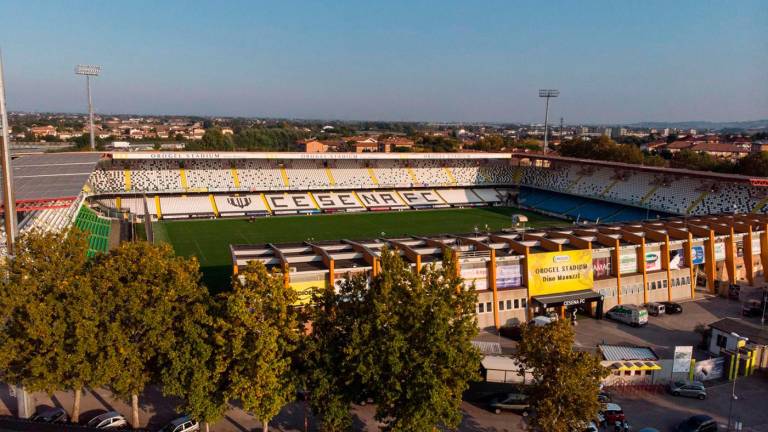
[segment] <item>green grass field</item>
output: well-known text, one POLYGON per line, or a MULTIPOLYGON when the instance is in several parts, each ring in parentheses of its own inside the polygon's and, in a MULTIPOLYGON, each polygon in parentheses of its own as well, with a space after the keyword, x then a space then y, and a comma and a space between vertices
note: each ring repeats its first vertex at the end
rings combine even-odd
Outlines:
POLYGON ((190 220, 160 222, 153 225, 156 240, 170 243, 178 255, 198 257, 204 276, 204 281, 212 291, 219 291, 226 288, 231 274, 231 259, 228 246, 232 244, 246 244, 296 242, 311 240, 364 239, 382 236, 423 235, 446 233, 472 233, 476 227, 484 232, 486 224, 491 231, 511 226, 511 215, 519 213, 528 215, 530 227, 561 225, 563 221, 513 208, 498 208, 487 208, 427 210, 378 213, 350 213, 327 215, 263 217, 255 220, 241 219, 190 220))

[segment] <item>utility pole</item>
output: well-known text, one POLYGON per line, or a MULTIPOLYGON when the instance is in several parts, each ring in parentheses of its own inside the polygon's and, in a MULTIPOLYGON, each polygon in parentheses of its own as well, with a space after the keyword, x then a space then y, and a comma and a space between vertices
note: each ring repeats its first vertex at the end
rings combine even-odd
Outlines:
POLYGON ((17 230, 16 210, 13 183, 13 173, 11 165, 10 148, 10 126, 8 120, 5 93, 4 73, 2 57, 2 53, 0 51, 0 120, 2 123, 2 138, 0 156, 0 162, 2 173, 2 185, 4 216, 4 223, 5 229, 7 254, 13 257, 17 230))
POLYGON ((563 117, 560 117, 560 128, 559 139, 561 146, 562 144, 564 139, 563 137, 564 125, 564 121, 563 117))
POLYGON ((77 65, 74 72, 78 75, 82 75, 86 76, 87 97, 88 101, 89 120, 90 142, 90 147, 92 151, 96 149, 95 142, 95 132, 93 116, 93 108, 91 92, 91 84, 90 80, 91 76, 98 76, 101 70, 101 66, 89 65, 77 65))
POLYGON ((553 89, 539 89, 539 97, 546 99, 545 106, 545 119, 544 142, 544 153, 548 152, 548 114, 549 98, 555 98, 559 96, 559 90, 553 89))

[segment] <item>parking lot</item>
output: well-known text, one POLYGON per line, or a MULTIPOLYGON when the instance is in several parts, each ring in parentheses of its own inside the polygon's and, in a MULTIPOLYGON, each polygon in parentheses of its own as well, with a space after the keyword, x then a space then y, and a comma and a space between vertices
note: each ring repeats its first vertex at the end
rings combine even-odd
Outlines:
MULTIPOLYGON (((702 295, 696 300, 682 303, 684 310, 683 314, 654 317, 650 317, 648 326, 637 328, 607 320, 598 321, 587 317, 580 318, 576 326, 576 345, 585 349, 593 348, 599 343, 639 345, 652 347, 661 358, 670 358, 675 345, 697 345, 702 337, 694 331, 698 325, 705 325, 727 316, 740 317, 741 303, 720 298, 702 295)), ((620 403, 634 431, 644 427, 654 427, 662 431, 671 431, 674 425, 690 415, 704 413, 712 416, 722 425, 727 424, 731 382, 718 382, 708 385, 708 398, 704 401, 676 397, 663 393, 639 392, 613 392, 614 401, 620 403)), ((768 399, 768 379, 764 374, 738 379, 736 392, 738 399, 734 405, 734 414, 744 422, 744 431, 768 431, 768 411, 765 407, 768 399)), ((483 404, 464 402, 463 409, 465 415, 459 430, 483 432, 524 431, 525 427, 524 418, 514 413, 493 414, 483 404)), ((158 390, 150 389, 140 398, 141 418, 149 430, 156 430, 175 416, 173 400, 162 396, 158 390)), ((106 390, 86 391, 82 401, 82 419, 86 420, 102 412, 113 409, 126 415, 130 412, 129 404, 115 398, 106 390)), ((229 431, 244 432, 260 429, 260 423, 242 409, 234 408, 212 427, 212 431, 229 431)), ((273 429, 288 431, 304 431, 306 410, 302 403, 294 403, 287 406, 271 423, 273 429)), ((33 394, 33 403, 37 406, 59 406, 71 410, 72 394, 63 392, 58 392, 51 396, 40 393, 33 394)), ((372 405, 353 408, 355 430, 377 430, 372 405)), ((9 396, 8 387, 0 386, 0 415, 15 414, 15 399, 9 396)), ((486 341, 501 342, 506 349, 514 349, 515 342, 487 333, 478 338, 486 341)), ((709 356, 705 351, 695 350, 694 355, 699 359, 709 356)), ((311 418, 308 423, 310 431, 317 429, 311 418)), ((753 322, 759 324, 759 318, 751 318, 753 322)))

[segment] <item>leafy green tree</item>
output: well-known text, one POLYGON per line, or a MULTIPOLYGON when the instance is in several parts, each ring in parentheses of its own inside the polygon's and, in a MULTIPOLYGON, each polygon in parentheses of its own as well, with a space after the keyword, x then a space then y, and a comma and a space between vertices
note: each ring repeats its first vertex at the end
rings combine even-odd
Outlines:
POLYGON ((295 291, 285 288, 282 274, 268 271, 261 262, 253 262, 233 280, 233 286, 231 291, 220 294, 218 320, 215 338, 218 348, 216 363, 223 376, 224 400, 237 400, 241 402, 243 409, 254 414, 262 424, 263 430, 267 432, 269 420, 278 414, 284 405, 293 400, 296 381, 292 366, 292 354, 299 340, 297 315, 293 305, 296 300, 295 291))
POLYGON ((307 363, 305 369, 311 405, 328 431, 344 430, 349 425, 348 410, 349 402, 360 402, 370 397, 377 402, 376 418, 383 423, 385 430, 428 430, 438 426, 456 428, 461 420, 461 397, 470 381, 478 378, 480 355, 470 342, 477 331, 474 309, 476 295, 472 289, 460 289, 461 280, 450 257, 446 257, 440 268, 429 266, 416 273, 395 253, 384 251, 381 257, 381 273, 369 280, 361 276, 350 278, 342 282, 339 294, 328 288, 317 295, 313 315, 313 332, 308 338, 307 363))
POLYGON ((0 334, 0 367, 4 379, 12 383, 20 384, 33 391, 73 390, 75 394, 71 417, 74 422, 78 422, 82 389, 102 384, 105 372, 96 360, 99 349, 97 326, 101 318, 97 308, 100 298, 94 295, 87 273, 87 236, 77 229, 55 232, 32 231, 20 237, 14 259, 6 259, 0 294, 0 313, 3 330, 0 334))
POLYGON ((95 294, 103 299, 101 313, 105 319, 98 332, 102 345, 100 362, 110 371, 109 385, 118 396, 131 400, 132 409, 131 424, 135 427, 139 427, 138 398, 148 384, 160 381, 160 371, 165 361, 164 356, 183 344, 183 340, 176 340, 174 333, 176 323, 183 322, 192 306, 205 300, 206 291, 199 283, 200 277, 199 266, 195 258, 176 257, 172 249, 167 244, 153 245, 145 242, 124 243, 107 254, 96 255, 91 273, 95 294))
POLYGON ((569 320, 560 320, 546 326, 523 326, 522 337, 516 356, 521 365, 532 371, 533 379, 530 396, 532 407, 536 414, 528 422, 531 429, 552 432, 569 432, 583 429, 585 424, 596 418, 600 407, 597 397, 601 380, 608 374, 607 369, 601 366, 597 357, 592 353, 573 350, 574 332, 569 320))
POLYGON ((210 423, 214 423, 223 416, 228 407, 225 393, 227 385, 219 357, 219 348, 223 345, 222 341, 216 339, 216 304, 206 297, 204 301, 193 303, 182 318, 175 323, 174 338, 184 342, 177 345, 165 355, 165 361, 161 371, 161 381, 164 394, 179 397, 182 401, 177 411, 186 413, 195 419, 203 423, 207 432, 210 423))
POLYGON ((741 159, 738 163, 736 172, 746 175, 768 177, 768 152, 764 151, 753 153, 741 159))

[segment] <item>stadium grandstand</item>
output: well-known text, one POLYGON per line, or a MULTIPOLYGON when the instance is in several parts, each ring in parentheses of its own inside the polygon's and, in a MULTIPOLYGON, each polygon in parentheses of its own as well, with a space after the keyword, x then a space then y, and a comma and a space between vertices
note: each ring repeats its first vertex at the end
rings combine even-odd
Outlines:
MULTIPOLYGON (((768 258, 768 181, 765 179, 521 153, 304 154, 307 153, 114 152, 17 155, 12 162, 15 199, 22 231, 34 229, 54 231, 73 225, 89 233, 89 256, 106 251, 139 233, 133 231, 135 223, 144 223, 148 238, 154 238, 153 222, 244 217, 245 223, 270 216, 419 211, 426 219, 451 224, 456 214, 423 212, 430 209, 507 208, 503 214, 507 221, 511 211, 532 212, 561 220, 560 227, 497 230, 475 228, 473 235, 451 233, 458 224, 447 225, 441 235, 409 235, 361 240, 358 227, 334 221, 333 233, 347 240, 314 241, 311 234, 297 243, 236 244, 229 236, 223 251, 208 250, 211 237, 222 237, 220 232, 201 232, 201 224, 184 231, 189 251, 203 261, 223 256, 226 278, 252 259, 287 272, 289 286, 303 293, 309 287, 335 283, 346 274, 361 271, 377 272, 377 261, 383 247, 397 250, 415 266, 440 262, 449 249, 456 253, 462 277, 478 289, 477 314, 480 327, 500 327, 538 313, 576 309, 600 318, 603 309, 619 303, 688 299, 700 288, 716 293, 743 279, 750 281, 768 258), (574 275, 560 269, 543 270, 558 260, 573 262, 574 275), (551 271, 554 279, 541 276, 551 271)), ((295 223, 281 229, 297 231, 295 223)), ((474 216, 463 213, 464 222, 474 216)))

